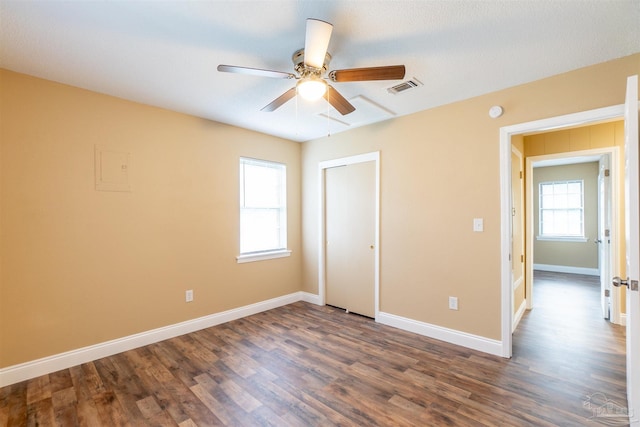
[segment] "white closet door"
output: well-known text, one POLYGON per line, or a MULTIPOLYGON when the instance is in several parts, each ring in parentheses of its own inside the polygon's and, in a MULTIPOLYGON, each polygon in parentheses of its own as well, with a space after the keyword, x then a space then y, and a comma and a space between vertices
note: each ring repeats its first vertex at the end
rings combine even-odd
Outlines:
POLYGON ((375 317, 375 253, 374 249, 375 237, 375 162, 368 161, 344 166, 326 169, 325 174, 325 196, 326 268, 326 303, 352 312, 371 317, 375 317))

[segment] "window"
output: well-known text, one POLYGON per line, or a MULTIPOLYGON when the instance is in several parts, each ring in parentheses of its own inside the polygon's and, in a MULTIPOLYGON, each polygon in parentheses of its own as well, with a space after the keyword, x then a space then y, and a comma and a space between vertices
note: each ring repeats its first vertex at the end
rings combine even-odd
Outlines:
POLYGON ((287 244, 286 215, 286 166, 283 164, 247 158, 240 158, 240 255, 237 262, 253 261, 283 256, 287 256, 291 252, 286 250, 287 244))
POLYGON ((570 180, 568 181, 544 182, 539 184, 539 237, 544 238, 584 238, 584 211, 583 180, 570 180))

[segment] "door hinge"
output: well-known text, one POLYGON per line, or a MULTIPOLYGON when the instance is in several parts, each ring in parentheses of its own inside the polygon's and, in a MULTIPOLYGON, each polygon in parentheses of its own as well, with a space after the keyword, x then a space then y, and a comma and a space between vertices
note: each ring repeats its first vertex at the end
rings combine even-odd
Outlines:
POLYGON ((609 229, 605 229, 604 232, 605 237, 609 237, 610 235, 610 231, 609 229))
POLYGON ((604 171, 604 175, 605 177, 609 177, 610 175, 610 171, 609 169, 605 169, 604 171))
POLYGON ((604 294, 605 297, 610 297, 610 291, 609 289, 605 289, 604 294))
POLYGON ((520 262, 523 263, 524 261, 524 255, 521 255, 520 258, 520 262))
POLYGON ((519 178, 522 179, 523 177, 523 171, 519 171, 519 178))

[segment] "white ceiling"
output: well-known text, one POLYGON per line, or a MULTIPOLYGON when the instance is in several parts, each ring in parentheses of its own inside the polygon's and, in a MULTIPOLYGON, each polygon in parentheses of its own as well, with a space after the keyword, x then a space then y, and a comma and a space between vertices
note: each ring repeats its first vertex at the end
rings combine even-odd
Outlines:
POLYGON ((640 0, 437 1, 291 0, 267 1, 12 1, 0 0, 0 67, 115 96, 298 141, 305 141, 378 121, 412 113, 583 67, 640 52, 640 0), (216 72, 218 63, 293 72, 292 53, 304 46, 305 20, 310 17, 332 22, 334 28, 329 50, 333 57, 330 69, 406 64, 406 79, 417 79, 424 85, 394 96, 385 89, 402 81, 353 82, 333 84, 358 110, 343 117, 322 99, 313 104, 293 99, 275 112, 260 112, 261 108, 294 85, 294 81, 216 72))

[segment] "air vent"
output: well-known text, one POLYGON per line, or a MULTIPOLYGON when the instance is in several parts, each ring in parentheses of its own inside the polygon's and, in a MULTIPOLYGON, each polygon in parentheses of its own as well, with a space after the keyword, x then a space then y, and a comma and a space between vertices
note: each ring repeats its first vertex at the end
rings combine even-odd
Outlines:
POLYGON ((423 85, 420 81, 415 78, 405 81, 401 83, 391 87, 387 88, 388 93, 397 94, 405 92, 409 90, 414 89, 423 85))

